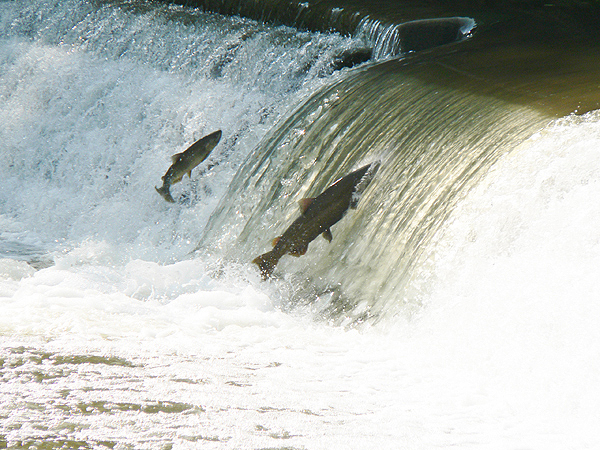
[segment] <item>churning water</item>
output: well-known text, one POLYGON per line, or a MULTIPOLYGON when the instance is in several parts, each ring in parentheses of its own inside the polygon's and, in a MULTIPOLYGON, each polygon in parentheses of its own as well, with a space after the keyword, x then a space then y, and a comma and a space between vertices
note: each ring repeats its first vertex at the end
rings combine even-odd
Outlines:
MULTIPOLYGON (((304 258, 283 260, 278 279, 265 283, 246 257, 263 250, 293 215, 291 207, 313 181, 323 187, 361 162, 359 154, 320 159, 309 152, 309 144, 338 143, 327 124, 326 98, 358 72, 331 68, 336 55, 364 45, 361 39, 314 33, 165 5, 94 4, 75 0, 67 2, 0 2, 0 438, 0 446, 12 448, 423 449, 455 447, 485 449, 528 448, 536 449, 593 448, 600 440, 600 278, 600 113, 552 119, 522 109, 467 96, 439 98, 461 107, 441 115, 451 126, 393 121, 394 133, 363 131, 375 148, 362 159, 382 161, 382 179, 371 185, 357 211, 352 211, 331 230, 351 250, 327 253, 326 243, 315 241, 304 258), (211 170, 199 169, 172 189, 178 204, 168 204, 154 191, 174 154, 218 128, 224 136, 210 158, 211 170), (459 195, 437 195, 452 207, 436 206, 414 217, 443 217, 415 240, 414 226, 401 227, 375 206, 401 204, 420 211, 406 196, 411 180, 430 187, 433 196, 440 186, 465 187, 459 195), (294 142, 307 150, 296 166, 297 178, 283 177, 279 188, 286 196, 260 204, 279 174, 275 169, 268 181, 247 186, 261 195, 236 190, 269 153, 284 152, 272 160, 286 166, 294 142), (374 221, 366 236, 388 264, 411 269, 403 281, 394 280, 392 267, 355 270, 341 258, 345 270, 335 272, 336 258, 369 250, 360 237, 370 214, 374 221), (475 176, 456 159, 422 152, 436 143, 450 152, 450 140, 459 140, 485 169, 475 176), (364 308, 365 288, 377 279, 377 316, 358 325, 355 320, 364 308), (347 313, 323 314, 336 300, 331 284, 345 286, 351 306, 347 313), (452 173, 469 174, 444 184, 446 171, 416 170, 414 164, 437 159, 452 173), (390 257, 401 241, 420 248, 417 258, 390 257), (409 154, 389 151, 402 143, 422 149, 409 154), (485 131, 472 124, 475 113, 486 119, 485 131), (406 239, 389 233, 395 226, 410 233, 406 239), (508 138, 497 131, 523 125, 508 138), (403 292, 397 298, 381 273, 403 292), (316 92, 319 100, 295 109, 316 92), (420 137, 435 132, 439 137, 429 142, 420 137), (244 217, 258 228, 244 230, 244 217), (314 128, 298 126, 306 116, 314 128), (256 202, 236 209, 240 199, 256 202), (466 132, 455 123, 463 118, 466 132), (408 160, 414 169, 402 172, 408 160)), ((437 108, 430 94, 405 81, 419 111, 437 108)))

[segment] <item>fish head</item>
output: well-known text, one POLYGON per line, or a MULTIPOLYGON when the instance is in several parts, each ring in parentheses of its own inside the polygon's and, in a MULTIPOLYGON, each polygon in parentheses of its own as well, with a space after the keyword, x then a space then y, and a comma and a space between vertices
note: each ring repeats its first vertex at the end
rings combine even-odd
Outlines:
POLYGON ((355 207, 364 192, 370 183, 374 178, 380 166, 380 161, 376 161, 364 167, 366 170, 361 178, 356 181, 352 195, 351 207, 355 207))
POLYGON ((218 130, 208 135, 204 138, 206 141, 206 145, 207 147, 212 149, 213 148, 218 144, 220 140, 222 135, 222 130, 218 130))
POLYGON ((355 192, 362 193, 374 178, 380 166, 380 161, 374 161, 368 165, 358 170, 362 172, 364 169, 364 173, 360 179, 356 180, 355 188, 355 192))

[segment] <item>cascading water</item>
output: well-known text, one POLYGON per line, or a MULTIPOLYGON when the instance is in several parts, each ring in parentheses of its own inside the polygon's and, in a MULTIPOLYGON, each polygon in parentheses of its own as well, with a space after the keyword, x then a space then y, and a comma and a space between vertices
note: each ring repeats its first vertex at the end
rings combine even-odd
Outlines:
POLYGON ((2 138, 4 143, 2 174, 5 191, 12 194, 3 199, 4 216, 15 218, 29 232, 41 234, 46 246, 58 239, 82 239, 91 234, 100 239, 126 241, 128 245, 143 241, 140 251, 156 253, 145 245, 149 239, 158 247, 184 246, 191 236, 182 231, 197 228, 207 210, 251 148, 288 104, 300 99, 309 85, 321 83, 335 52, 351 48, 354 42, 337 36, 303 34, 286 28, 268 29, 253 22, 216 16, 195 11, 155 6, 143 14, 108 6, 98 9, 76 2, 62 7, 52 3, 26 6, 4 3, 3 30, 2 138), (190 193, 187 210, 170 209, 156 200, 153 186, 159 184, 172 156, 198 138, 220 128, 225 136, 212 158, 219 165, 190 193), (131 221, 125 229, 121 226, 123 214, 131 221), (205 195, 210 190, 217 195, 205 195))
MULTIPOLYGON (((290 258, 280 263, 283 273, 298 271, 314 280, 311 286, 318 285, 317 296, 335 292, 334 301, 326 306, 330 313, 361 319, 386 311, 411 308, 416 300, 404 291, 411 280, 420 276, 416 267, 438 229, 461 197, 498 158, 549 121, 549 117, 531 109, 518 107, 501 100, 492 101, 488 96, 461 93, 431 83, 427 84, 398 69, 399 62, 394 61, 363 70, 320 91, 268 136, 239 173, 207 227, 203 243, 209 247, 214 242, 229 250, 228 257, 246 261, 263 252, 272 238, 279 235, 298 213, 297 201, 304 197, 317 194, 338 178, 359 166, 374 161, 381 161, 381 168, 365 193, 359 209, 349 214, 352 218, 333 228, 335 239, 331 244, 315 241, 309 253, 300 259, 290 258)), ((311 298, 308 292, 300 292, 300 298, 311 298)))
POLYGON ((427 6, 397 1, 383 3, 348 0, 315 2, 214 0, 211 5, 243 4, 283 14, 291 3, 301 8, 303 24, 271 17, 223 16, 187 6, 135 1, 0 1, 0 426, 0 448, 268 449, 593 448, 600 439, 599 335, 600 175, 600 122, 597 91, 598 51, 588 3, 502 8, 482 12, 479 2, 428 2, 427 6), (382 165, 357 205, 332 228, 333 243, 317 238, 302 258, 282 257, 272 280, 264 281, 251 261, 299 214, 296 200, 319 193, 336 179, 373 160, 382 165), (448 25, 457 17, 473 17, 478 26, 468 39, 349 69, 386 31, 419 20, 448 25), (207 162, 171 189, 177 203, 167 203, 154 191, 174 154, 218 128, 224 135, 207 162), (549 40, 558 27, 544 25, 548 17, 559 22, 560 39, 549 40), (341 34, 328 31, 333 23, 353 25, 341 34))

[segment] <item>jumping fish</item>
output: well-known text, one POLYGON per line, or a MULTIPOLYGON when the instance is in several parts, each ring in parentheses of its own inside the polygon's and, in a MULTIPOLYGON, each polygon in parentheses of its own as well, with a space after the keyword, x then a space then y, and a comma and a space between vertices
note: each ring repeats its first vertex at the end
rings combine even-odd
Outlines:
POLYGON ((283 255, 288 254, 298 257, 304 255, 307 251, 309 243, 321 234, 331 243, 332 238, 331 227, 343 217, 349 208, 355 209, 361 194, 372 179, 379 167, 379 163, 375 162, 359 169, 338 180, 315 198, 304 199, 300 200, 301 215, 287 229, 281 236, 273 240, 273 249, 266 253, 255 258, 252 262, 259 266, 263 279, 267 279, 272 273, 277 263, 283 255))
POLYGON ((155 187, 157 191, 166 201, 174 203, 175 201, 170 193, 170 189, 171 185, 180 182, 186 173, 191 177, 191 171, 202 162, 204 161, 219 142, 222 134, 220 129, 200 139, 193 144, 186 150, 173 156, 172 159, 173 163, 162 178, 163 184, 161 188, 155 187))

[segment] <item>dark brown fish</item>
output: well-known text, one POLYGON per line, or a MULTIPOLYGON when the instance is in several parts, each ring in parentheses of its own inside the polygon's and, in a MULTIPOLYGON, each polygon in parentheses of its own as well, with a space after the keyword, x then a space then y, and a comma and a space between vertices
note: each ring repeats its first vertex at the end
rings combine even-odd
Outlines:
POLYGON ((274 248, 270 251, 255 258, 252 262, 258 265, 264 279, 270 276, 279 260, 283 255, 288 254, 298 257, 304 255, 307 251, 309 243, 321 234, 330 242, 332 241, 331 227, 343 217, 349 208, 356 208, 358 197, 366 187, 373 177, 379 167, 379 163, 372 163, 353 172, 338 180, 315 198, 301 200, 300 205, 302 213, 289 227, 282 235, 273 241, 274 248))

